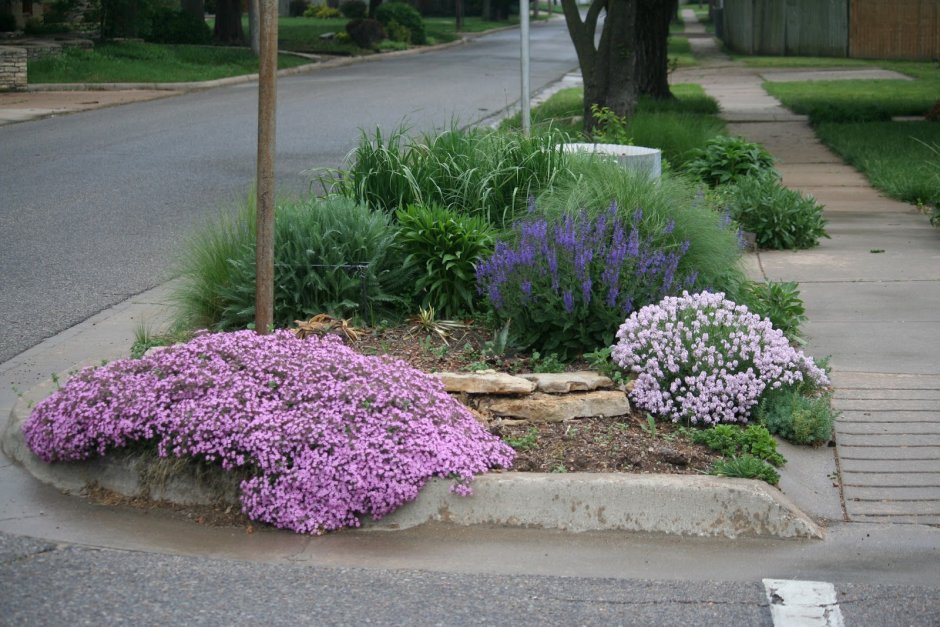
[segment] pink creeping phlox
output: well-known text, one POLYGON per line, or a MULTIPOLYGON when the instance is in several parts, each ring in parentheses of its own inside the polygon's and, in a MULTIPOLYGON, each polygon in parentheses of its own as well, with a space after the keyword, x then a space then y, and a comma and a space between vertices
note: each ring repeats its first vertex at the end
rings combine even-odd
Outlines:
POLYGON ((612 355, 615 363, 638 374, 631 396, 637 405, 658 416, 692 424, 745 423, 766 390, 796 385, 805 380, 819 386, 829 385, 827 376, 809 357, 791 347, 782 332, 773 328, 769 321, 726 299, 723 293, 684 293, 679 297, 667 297, 632 314, 619 329, 612 355))
POLYGON ((483 428, 463 405, 449 397, 440 382, 396 359, 359 355, 334 337, 298 339, 285 330, 262 337, 251 331, 203 335, 138 360, 123 360, 80 372, 67 385, 37 406, 22 429, 30 449, 46 462, 86 459, 140 441, 153 441, 160 456, 192 457, 220 463, 224 470, 247 469, 252 476, 241 483, 242 510, 251 518, 300 532, 315 533, 358 524, 362 514, 379 518, 416 497, 422 486, 433 476, 455 478, 454 492, 467 495, 472 477, 493 467, 510 467, 515 452, 483 428))

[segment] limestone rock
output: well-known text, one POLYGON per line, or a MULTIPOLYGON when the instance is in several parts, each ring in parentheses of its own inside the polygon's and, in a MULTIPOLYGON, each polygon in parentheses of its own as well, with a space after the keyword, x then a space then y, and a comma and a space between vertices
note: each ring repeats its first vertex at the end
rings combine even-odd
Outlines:
POLYGON ((442 381, 447 392, 454 393, 510 395, 511 394, 529 394, 535 390, 536 384, 528 380, 503 373, 463 373, 444 372, 432 374, 442 381))
POLYGON ((561 394, 578 391, 591 391, 604 388, 612 388, 614 384, 612 380, 607 377, 591 371, 578 371, 576 372, 552 373, 537 373, 520 375, 525 379, 535 382, 539 392, 555 394, 561 394))
POLYGON ((629 413, 630 406, 625 394, 620 391, 595 391, 583 393, 560 395, 552 395, 537 392, 523 398, 486 398, 481 400, 479 409, 496 415, 527 419, 533 421, 544 421, 555 422, 578 418, 598 416, 616 416, 629 413))

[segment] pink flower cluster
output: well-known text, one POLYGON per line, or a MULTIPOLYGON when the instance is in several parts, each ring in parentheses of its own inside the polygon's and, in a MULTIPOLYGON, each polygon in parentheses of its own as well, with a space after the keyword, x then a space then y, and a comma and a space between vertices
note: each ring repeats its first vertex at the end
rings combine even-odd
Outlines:
POLYGON ((631 396, 637 405, 658 416, 694 424, 715 424, 721 422, 746 422, 766 390, 790 386, 806 381, 818 386, 828 385, 828 377, 809 357, 791 347, 782 332, 773 328, 769 321, 726 299, 723 293, 683 293, 681 297, 666 297, 657 304, 644 307, 631 315, 619 329, 612 356, 617 364, 638 374, 631 396))
POLYGON ((79 460, 139 441, 153 441, 160 456, 192 457, 220 463, 226 471, 241 467, 253 475, 241 484, 243 511, 251 518, 300 532, 316 533, 345 526, 358 526, 362 514, 379 518, 414 498, 431 476, 456 478, 455 492, 468 495, 471 478, 493 467, 510 467, 515 452, 484 429, 462 405, 447 395, 440 382, 395 359, 359 355, 334 337, 299 340, 285 330, 262 337, 251 331, 202 335, 139 360, 124 360, 78 373, 63 388, 38 405, 22 429, 29 447, 46 462, 79 460))

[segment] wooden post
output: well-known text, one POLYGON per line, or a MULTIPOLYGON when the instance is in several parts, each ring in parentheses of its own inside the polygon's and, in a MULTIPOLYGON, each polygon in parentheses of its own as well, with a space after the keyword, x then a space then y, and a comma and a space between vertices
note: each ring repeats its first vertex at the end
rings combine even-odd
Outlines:
POLYGON ((258 117, 257 187, 256 256, 256 304, 255 327, 257 334, 267 334, 273 325, 274 223, 274 164, 275 140, 278 0, 256 0, 261 3, 260 20, 260 49, 258 117))

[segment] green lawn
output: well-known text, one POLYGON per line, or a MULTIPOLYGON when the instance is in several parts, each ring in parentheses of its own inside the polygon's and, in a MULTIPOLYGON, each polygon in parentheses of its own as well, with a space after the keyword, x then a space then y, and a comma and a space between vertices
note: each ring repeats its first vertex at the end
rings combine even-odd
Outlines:
MULTIPOLYGON (((649 98, 639 98, 635 117, 626 125, 634 144, 662 149, 664 158, 675 166, 681 166, 685 161, 690 150, 702 147, 706 141, 715 135, 725 133, 725 124, 717 117, 718 105, 696 84, 677 84, 670 87, 676 97, 675 101, 659 101, 649 98)), ((551 128, 559 129, 574 137, 582 136, 582 120, 583 92, 581 88, 569 88, 560 91, 532 111, 532 125, 537 130, 551 128)), ((521 117, 517 114, 500 125, 502 129, 519 128, 521 117)))
MULTIPOLYGON (((258 72, 258 59, 247 49, 204 46, 166 45, 127 41, 97 45, 93 50, 68 49, 59 56, 42 58, 28 63, 28 77, 30 83, 86 82, 91 83, 116 82, 179 82, 209 80, 258 72)), ((309 60, 289 55, 279 55, 279 67, 283 69, 309 63, 309 60)))

